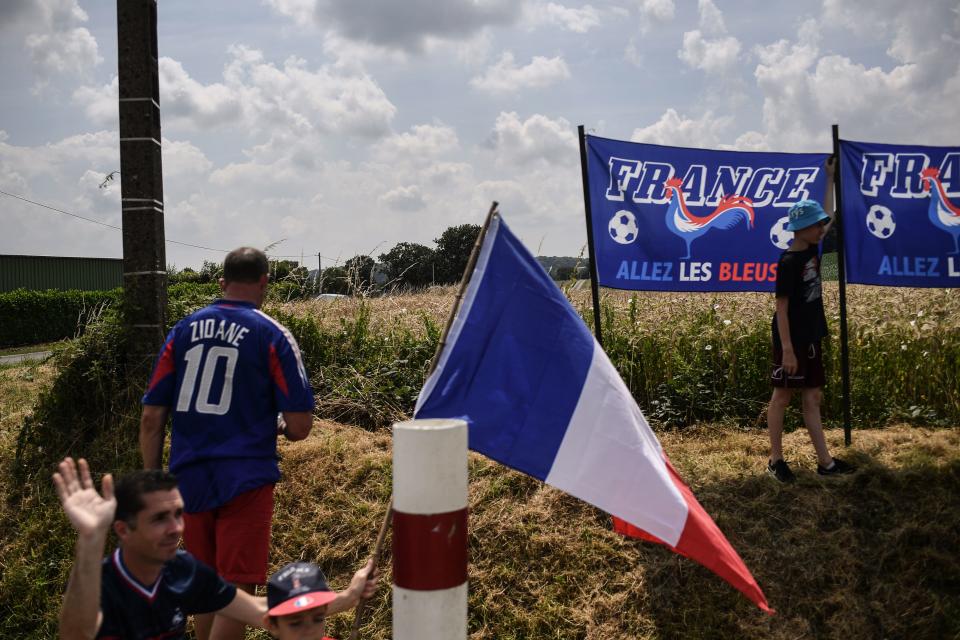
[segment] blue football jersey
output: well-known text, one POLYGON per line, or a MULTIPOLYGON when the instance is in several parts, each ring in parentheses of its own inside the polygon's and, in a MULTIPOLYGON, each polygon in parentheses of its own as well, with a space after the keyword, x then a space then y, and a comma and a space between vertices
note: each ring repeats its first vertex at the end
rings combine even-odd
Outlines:
POLYGON ((187 512, 193 513, 219 507, 240 493, 278 481, 277 448, 277 413, 313 411, 314 398, 297 343, 286 328, 250 303, 231 300, 219 300, 178 322, 168 335, 162 348, 142 404, 170 406, 172 424, 170 468, 178 477, 187 512))
POLYGON ((180 550, 173 559, 165 564, 156 582, 151 585, 141 584, 123 565, 121 549, 117 549, 103 561, 100 606, 103 616, 102 623, 96 637, 102 640, 154 640, 159 638, 174 640, 186 638, 186 615, 219 611, 232 602, 236 594, 236 588, 219 577, 214 570, 200 562, 187 552, 180 550))

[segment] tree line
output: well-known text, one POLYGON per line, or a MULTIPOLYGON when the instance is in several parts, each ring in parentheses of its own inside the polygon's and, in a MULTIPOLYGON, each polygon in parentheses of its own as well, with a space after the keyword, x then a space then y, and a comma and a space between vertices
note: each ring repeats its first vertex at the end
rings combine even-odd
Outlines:
MULTIPOLYGON (((327 293, 348 295, 365 294, 387 291, 419 289, 434 285, 451 285, 460 281, 481 228, 478 224, 465 224, 448 227, 434 242, 435 248, 416 243, 401 242, 375 259, 369 255, 357 255, 338 265, 319 270, 311 271, 293 260, 270 260, 270 280, 283 286, 294 286, 302 290, 303 295, 327 293)), ((199 271, 188 267, 181 270, 169 269, 168 276, 171 284, 180 282, 207 283, 216 282, 222 274, 222 264, 205 260, 199 271)), ((560 257, 540 259, 556 281, 588 277, 586 268, 579 259, 560 257)))

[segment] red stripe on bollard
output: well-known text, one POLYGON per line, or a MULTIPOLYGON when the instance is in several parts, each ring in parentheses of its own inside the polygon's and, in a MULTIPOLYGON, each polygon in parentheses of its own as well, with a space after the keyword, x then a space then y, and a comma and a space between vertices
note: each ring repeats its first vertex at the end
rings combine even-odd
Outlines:
POLYGON ((393 570, 394 584, 405 589, 421 591, 447 589, 464 584, 467 580, 467 508, 451 512, 428 515, 410 514, 393 511, 393 570))

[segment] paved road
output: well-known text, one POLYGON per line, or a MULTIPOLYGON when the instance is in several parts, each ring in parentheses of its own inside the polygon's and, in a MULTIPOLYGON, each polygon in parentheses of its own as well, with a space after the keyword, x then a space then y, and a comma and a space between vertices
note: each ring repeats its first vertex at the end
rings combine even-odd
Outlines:
POLYGON ((0 365, 18 364, 27 361, 33 361, 42 360, 51 355, 52 351, 44 351, 40 352, 37 352, 0 356, 0 365))

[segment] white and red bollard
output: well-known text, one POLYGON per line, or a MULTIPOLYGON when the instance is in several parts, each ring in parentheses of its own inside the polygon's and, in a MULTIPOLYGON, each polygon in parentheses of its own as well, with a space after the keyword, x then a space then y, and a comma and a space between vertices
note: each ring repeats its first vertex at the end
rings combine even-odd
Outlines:
POLYGON ((394 424, 393 459, 393 640, 422 640, 426 639, 465 640, 467 635, 467 425, 463 420, 433 419, 402 422, 394 424))

